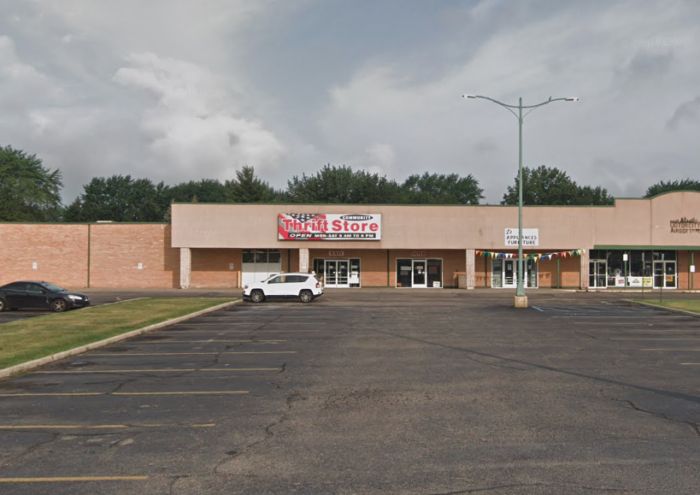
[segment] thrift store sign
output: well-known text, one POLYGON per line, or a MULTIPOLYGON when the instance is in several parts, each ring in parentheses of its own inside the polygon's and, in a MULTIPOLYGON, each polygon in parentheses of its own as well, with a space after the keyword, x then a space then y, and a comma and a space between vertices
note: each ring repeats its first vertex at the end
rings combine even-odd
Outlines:
POLYGON ((371 241, 381 239, 381 214, 328 214, 306 213, 279 213, 278 218, 278 240, 317 241, 327 241, 348 240, 371 241))
MULTIPOLYGON (((522 231, 522 245, 526 247, 535 247, 539 246, 539 229, 535 228, 524 228, 522 231)), ((518 246, 518 228, 504 228, 504 242, 505 246, 518 246)))

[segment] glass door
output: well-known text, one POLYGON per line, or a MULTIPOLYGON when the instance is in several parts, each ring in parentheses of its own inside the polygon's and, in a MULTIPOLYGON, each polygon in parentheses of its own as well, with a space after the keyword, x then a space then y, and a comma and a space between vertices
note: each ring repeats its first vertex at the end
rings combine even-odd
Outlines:
POLYGON ((412 287, 416 288, 427 287, 426 272, 426 260, 412 260, 412 287))
POLYGON ((516 287, 516 260, 512 259, 507 259, 503 261, 503 282, 502 287, 511 288, 516 287))
POLYGON ((654 288, 676 288, 676 262, 671 260, 665 260, 661 261, 654 261, 654 288))
POLYGON ((324 260, 324 283, 325 287, 334 288, 341 287, 349 287, 349 260, 324 260))
POLYGON ((602 260, 590 260, 589 265, 589 287, 594 288, 607 288, 607 263, 604 259, 602 260))
POLYGON ((337 260, 336 281, 336 287, 349 287, 349 260, 337 260))

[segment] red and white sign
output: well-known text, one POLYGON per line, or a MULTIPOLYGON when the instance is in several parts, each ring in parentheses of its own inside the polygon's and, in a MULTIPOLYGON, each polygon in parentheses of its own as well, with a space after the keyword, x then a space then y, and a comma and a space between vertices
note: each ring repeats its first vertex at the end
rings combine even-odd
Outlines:
POLYGON ((370 241, 381 239, 381 214, 327 214, 305 213, 279 213, 278 218, 278 240, 311 241, 345 241, 349 240, 370 241))

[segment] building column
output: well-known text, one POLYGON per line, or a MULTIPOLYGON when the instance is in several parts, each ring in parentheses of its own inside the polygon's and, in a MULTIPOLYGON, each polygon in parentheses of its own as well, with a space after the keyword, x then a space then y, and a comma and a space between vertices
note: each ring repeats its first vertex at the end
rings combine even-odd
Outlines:
POLYGON ((465 281, 466 289, 471 290, 475 288, 476 273, 475 262, 475 249, 466 249, 466 260, 465 281))
POLYGON ((587 290, 589 287, 589 251, 587 248, 580 256, 580 289, 587 290))
POLYGON ((299 248, 299 272, 304 273, 309 273, 309 248, 299 248))
POLYGON ((185 289, 189 288, 191 283, 191 248, 180 248, 180 288, 185 289))

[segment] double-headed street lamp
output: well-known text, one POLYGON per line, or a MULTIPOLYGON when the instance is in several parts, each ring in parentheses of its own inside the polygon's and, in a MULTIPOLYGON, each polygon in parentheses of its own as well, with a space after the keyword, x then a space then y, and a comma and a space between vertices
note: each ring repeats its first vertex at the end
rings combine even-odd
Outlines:
POLYGON ((522 175, 523 161, 522 130, 524 117, 536 108, 558 101, 565 101, 574 102, 578 101, 578 97, 572 97, 550 98, 543 102, 532 105, 523 105, 522 97, 519 98, 518 105, 510 105, 486 96, 476 95, 469 95, 463 94, 463 98, 488 100, 506 109, 514 115, 518 121, 519 137, 519 164, 518 175, 519 179, 518 204, 518 240, 517 283, 516 293, 514 301, 515 308, 525 308, 528 306, 527 299, 524 288, 523 265, 522 224, 523 190, 523 173, 522 175), (523 115, 523 109, 529 110, 523 115), (517 108, 517 113, 513 110, 517 108))

